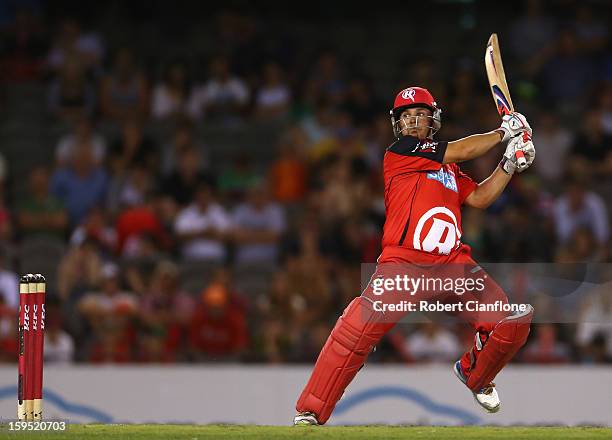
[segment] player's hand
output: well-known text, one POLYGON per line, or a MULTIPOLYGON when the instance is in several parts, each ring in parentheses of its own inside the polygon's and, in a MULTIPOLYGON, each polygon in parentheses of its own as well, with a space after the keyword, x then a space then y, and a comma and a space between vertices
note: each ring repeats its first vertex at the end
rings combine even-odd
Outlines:
POLYGON ((515 148, 523 151, 523 153, 527 162, 523 167, 518 166, 516 170, 520 173, 524 171, 529 168, 535 159, 536 151, 530 133, 524 132, 522 136, 516 136, 516 144, 515 148))
POLYGON ((507 145, 503 156, 500 162, 499 167, 507 174, 512 176, 517 169, 518 165, 516 159, 516 144, 515 139, 519 139, 514 137, 507 145))
POLYGON ((525 132, 522 135, 513 137, 508 143, 500 165, 503 171, 510 175, 514 174, 515 171, 522 172, 528 168, 533 162, 535 158, 535 148, 529 133, 525 132), (516 150, 521 150, 525 156, 526 162, 524 166, 520 167, 517 162, 516 157, 516 150))
POLYGON ((503 133, 502 142, 507 141, 524 132, 528 132, 530 136, 532 134, 532 130, 530 126, 525 117, 521 114, 517 112, 512 113, 502 117, 502 122, 499 128, 503 133))

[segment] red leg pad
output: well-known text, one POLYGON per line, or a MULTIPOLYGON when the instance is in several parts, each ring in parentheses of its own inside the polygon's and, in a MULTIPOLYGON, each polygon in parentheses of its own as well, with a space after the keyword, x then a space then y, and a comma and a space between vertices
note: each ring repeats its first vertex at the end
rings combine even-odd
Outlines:
POLYGON ((373 310, 371 299, 359 296, 348 305, 343 314, 338 320, 326 342, 318 358, 311 376, 296 405, 297 412, 307 411, 316 414, 319 423, 324 424, 328 419, 345 389, 352 380, 382 336, 392 328, 395 323, 382 323, 382 314, 373 310))
POLYGON ((490 383, 507 363, 510 361, 526 341, 529 333, 534 310, 532 306, 528 305, 528 309, 523 313, 506 317, 496 324, 487 341, 483 348, 480 352, 474 367, 471 371, 468 378, 467 385, 471 390, 477 392, 490 383))

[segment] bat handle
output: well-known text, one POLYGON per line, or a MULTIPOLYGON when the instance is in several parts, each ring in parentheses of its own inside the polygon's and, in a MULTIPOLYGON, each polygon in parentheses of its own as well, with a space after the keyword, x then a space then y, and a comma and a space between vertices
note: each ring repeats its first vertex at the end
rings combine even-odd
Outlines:
POLYGON ((527 161, 523 152, 524 151, 519 150, 516 150, 515 153, 516 160, 519 167, 519 168, 523 168, 527 163, 527 161))

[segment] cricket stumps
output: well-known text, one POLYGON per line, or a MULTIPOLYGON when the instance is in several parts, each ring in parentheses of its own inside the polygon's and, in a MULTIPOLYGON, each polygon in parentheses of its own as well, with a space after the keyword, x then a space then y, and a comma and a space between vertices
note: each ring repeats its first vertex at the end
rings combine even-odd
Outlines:
POLYGON ((18 386, 17 419, 23 421, 33 421, 42 419, 43 354, 44 346, 45 314, 45 303, 46 281, 44 276, 40 274, 27 274, 20 277, 19 294, 18 351, 18 386))

